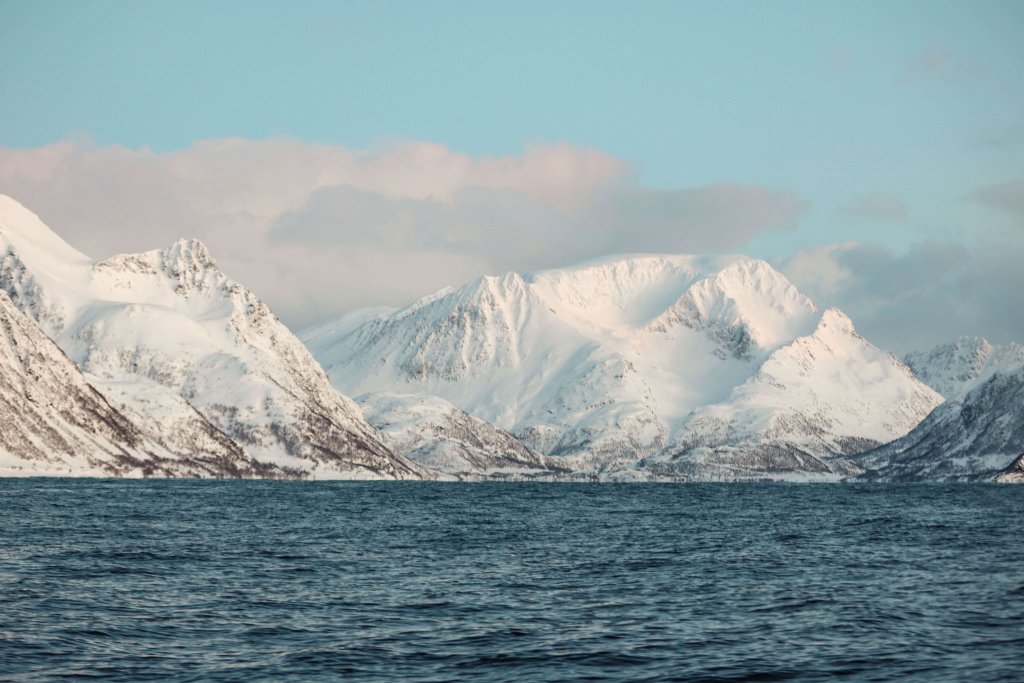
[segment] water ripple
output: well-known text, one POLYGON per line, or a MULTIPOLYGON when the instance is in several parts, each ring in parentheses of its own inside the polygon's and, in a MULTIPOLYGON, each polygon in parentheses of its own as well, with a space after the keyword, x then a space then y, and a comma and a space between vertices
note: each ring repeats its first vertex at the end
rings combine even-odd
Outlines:
POLYGON ((308 680, 633 681, 1020 680, 1024 666, 1024 589, 1018 568, 1024 563, 1024 486, 553 485, 147 481, 31 479, 0 482, 0 680, 30 681, 72 678, 123 681, 158 678, 175 681, 308 680))

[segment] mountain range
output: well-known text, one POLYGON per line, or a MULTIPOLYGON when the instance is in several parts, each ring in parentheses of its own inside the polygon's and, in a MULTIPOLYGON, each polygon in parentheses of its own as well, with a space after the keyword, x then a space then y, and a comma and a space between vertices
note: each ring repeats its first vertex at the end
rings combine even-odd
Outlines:
POLYGON ((1024 348, 965 339, 901 359, 860 337, 850 319, 836 308, 821 310, 770 264, 743 256, 627 255, 554 270, 483 277, 397 309, 367 309, 293 335, 255 294, 224 274, 200 241, 182 239, 163 249, 94 260, 74 249, 16 201, 0 195, 0 474, 426 479, 546 479, 637 481, 1022 479, 1024 443, 1024 348))
POLYGON ((919 380, 901 360, 863 340, 846 316, 836 309, 821 310, 766 262, 739 256, 713 257, 639 255, 608 259, 564 269, 481 278, 462 287, 443 291, 398 310, 357 313, 300 334, 340 392, 361 396, 384 392, 439 396, 468 413, 492 423, 568 469, 610 479, 679 478, 683 479, 840 478, 861 472, 849 456, 904 436, 943 400, 919 380))

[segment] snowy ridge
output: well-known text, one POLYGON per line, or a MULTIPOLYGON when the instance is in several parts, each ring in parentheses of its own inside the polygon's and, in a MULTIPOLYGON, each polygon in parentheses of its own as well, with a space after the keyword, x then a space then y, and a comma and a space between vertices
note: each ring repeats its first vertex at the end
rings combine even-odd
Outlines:
POLYGON ((906 436, 857 457, 859 463, 870 470, 865 476, 873 479, 888 480, 932 481, 990 480, 1015 481, 1020 479, 1015 470, 1024 447, 1024 348, 1014 343, 999 347, 982 338, 962 337, 928 351, 908 355, 907 362, 923 380, 944 394, 948 399, 906 436))
POLYGON ((843 313, 833 310, 822 312, 768 263, 740 256, 711 257, 638 255, 600 260, 572 268, 480 278, 458 289, 446 289, 398 311, 380 313, 358 324, 325 325, 301 335, 339 390, 352 394, 391 392, 441 397, 467 413, 494 424, 573 471, 620 479, 638 466, 654 476, 677 478, 788 477, 793 473, 840 477, 861 471, 843 457, 906 434, 942 400, 918 381, 900 360, 866 343, 843 313))
POLYGON ((806 327, 807 318, 817 310, 813 302, 798 291, 795 286, 764 262, 751 260, 737 262, 691 286, 681 298, 647 327, 652 330, 666 332, 673 326, 680 324, 695 330, 707 330, 721 345, 715 354, 723 358, 727 355, 743 358, 748 357, 753 348, 768 348, 791 338, 806 327))
POLYGON ((938 346, 928 351, 912 353, 905 356, 905 361, 919 378, 948 399, 960 400, 970 391, 998 373, 1010 373, 1024 366, 1024 347, 1012 342, 1003 346, 994 345, 982 337, 961 337, 951 342, 938 346))
POLYGON ((354 403, 333 389, 318 364, 257 296, 221 273, 203 244, 196 240, 179 240, 166 249, 112 257, 95 263, 66 244, 34 215, 9 198, 0 197, 0 288, 61 347, 111 403, 136 417, 149 438, 184 460, 199 449, 224 455, 244 453, 263 465, 296 476, 363 478, 420 478, 428 474, 386 447, 354 403))

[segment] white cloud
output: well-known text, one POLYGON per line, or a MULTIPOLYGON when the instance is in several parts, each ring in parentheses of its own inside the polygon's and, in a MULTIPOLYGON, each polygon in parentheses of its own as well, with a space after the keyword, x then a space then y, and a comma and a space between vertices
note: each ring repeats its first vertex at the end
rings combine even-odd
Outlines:
POLYGON ((998 246, 971 248, 947 242, 926 242, 914 246, 905 253, 896 253, 882 247, 853 243, 831 245, 798 253, 781 263, 782 270, 797 286, 820 304, 838 306, 850 315, 863 335, 876 344, 898 352, 929 347, 957 336, 985 336, 996 342, 1024 341, 1024 311, 1017 299, 1017 293, 1024 290, 1024 271, 1018 265, 1024 261, 1024 246, 1019 242, 1008 242, 998 246))
POLYGON ((840 291, 852 274, 848 267, 841 262, 843 253, 858 247, 856 242, 828 245, 815 250, 797 252, 784 262, 785 273, 789 279, 814 292, 813 298, 821 299, 831 297, 840 291))
POLYGON ((289 323, 298 327, 357 306, 404 303, 448 284, 456 284, 480 274, 555 266, 598 255, 624 251, 709 251, 737 249, 756 233, 792 226, 807 207, 794 194, 761 187, 720 184, 696 188, 652 189, 641 186, 631 165, 600 151, 562 144, 530 146, 517 156, 474 158, 434 143, 408 142, 369 151, 309 144, 287 139, 260 141, 225 139, 200 142, 185 150, 165 153, 70 141, 28 150, 0 149, 0 191, 20 200, 78 248, 94 256, 156 248, 183 236, 204 239, 227 273, 256 290, 289 323))

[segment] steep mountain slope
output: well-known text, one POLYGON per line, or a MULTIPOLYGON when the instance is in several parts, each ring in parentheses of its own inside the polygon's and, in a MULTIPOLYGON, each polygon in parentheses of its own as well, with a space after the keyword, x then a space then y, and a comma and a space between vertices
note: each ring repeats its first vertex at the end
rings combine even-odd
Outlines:
POLYGON ((427 469, 459 479, 514 478, 525 479, 563 474, 562 470, 544 456, 529 449, 510 434, 463 412, 448 402, 437 397, 395 394, 367 394, 356 399, 370 423, 384 435, 387 444, 427 469))
POLYGON ((144 430, 114 407, 88 383, 78 368, 37 326, 15 307, 7 295, 0 291, 0 458, 0 476, 90 474, 104 476, 282 476, 286 473, 256 463, 237 447, 226 451, 196 449, 185 457, 170 452, 146 437, 144 430))
POLYGON ((754 473, 823 472, 836 476, 852 470, 847 462, 833 468, 824 461, 906 434, 941 398, 915 380, 901 361, 868 345, 839 312, 819 313, 813 303, 765 262, 738 256, 712 257, 643 255, 608 259, 565 269, 481 278, 458 289, 446 289, 400 310, 362 314, 308 331, 301 336, 326 369, 334 385, 346 393, 393 392, 440 396, 472 415, 491 422, 573 470, 607 474, 641 463, 666 476, 729 476, 715 463, 677 469, 678 456, 695 448, 744 447, 798 449, 800 457, 781 466, 760 461, 744 467, 754 473))
POLYGON ((261 463, 316 477, 373 478, 420 478, 424 470, 388 449, 352 402, 334 390, 305 348, 254 294, 223 275, 200 242, 182 239, 165 249, 93 261, 66 244, 34 215, 11 199, 0 196, 0 290, 6 291, 16 306, 41 326, 111 401, 136 417, 152 440, 183 457, 199 449, 225 455, 243 450, 261 463))
POLYGON ((76 367, 36 325, 15 308, 6 294, 0 292, 0 451, 0 474, 60 474, 78 470, 109 474, 131 469, 136 463, 148 458, 147 449, 152 448, 132 422, 109 405, 100 394, 89 385, 76 367))
POLYGON ((869 471, 866 476, 873 479, 907 481, 1015 479, 1013 464, 1024 449, 1024 349, 1018 345, 996 346, 981 338, 962 338, 924 353, 910 355, 908 361, 924 379, 945 392, 948 399, 907 435, 879 448, 859 455, 855 460, 869 471))

